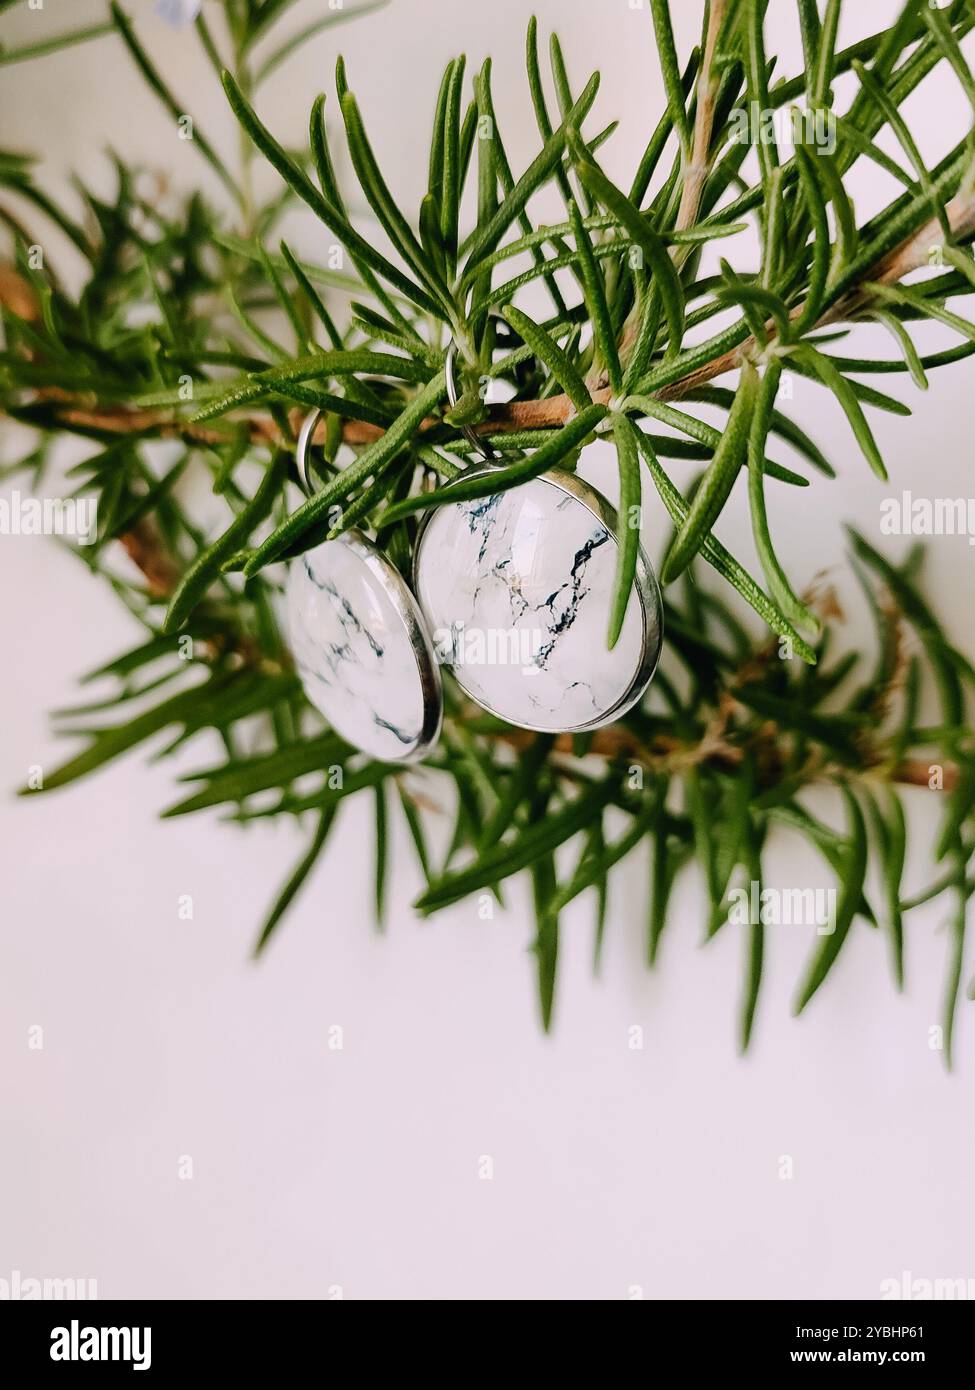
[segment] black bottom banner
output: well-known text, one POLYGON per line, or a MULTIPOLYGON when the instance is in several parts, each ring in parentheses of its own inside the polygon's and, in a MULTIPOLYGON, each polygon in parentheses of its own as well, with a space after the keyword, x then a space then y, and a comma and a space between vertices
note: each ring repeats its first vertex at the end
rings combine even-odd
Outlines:
MULTIPOLYGON (((462 1334, 462 1303, 455 1304, 442 1340, 428 1330, 421 1345, 422 1312, 401 1338, 393 1328, 377 1338, 374 1321, 363 1326, 336 1305, 337 1300, 322 1302, 0 1302, 0 1327, 6 1367, 17 1367, 19 1385, 49 1375, 66 1384, 84 1372, 149 1375, 171 1384, 196 1369, 259 1374, 318 1367, 324 1374, 341 1364, 348 1372, 382 1370, 382 1354, 389 1355, 392 1374, 419 1370, 415 1355, 424 1368, 447 1367, 463 1375, 458 1334, 462 1334), (354 1341, 341 1339, 345 1329, 355 1332, 354 1341)), ((646 1302, 615 1326, 638 1331, 640 1339, 632 1351, 650 1374, 671 1368, 746 1373, 754 1368, 782 1373, 798 1368, 863 1367, 897 1376, 920 1368, 947 1371, 965 1363, 973 1329, 967 1302, 646 1302)), ((583 1332, 578 1323, 556 1343, 551 1332, 536 1323, 533 1337, 521 1339, 516 1353, 496 1324, 488 1334, 482 1324, 472 1326, 468 1349, 482 1377, 492 1359, 500 1376, 527 1360, 535 1343, 549 1373, 557 1364, 557 1348, 572 1349, 572 1357, 601 1337, 595 1326, 583 1332)))

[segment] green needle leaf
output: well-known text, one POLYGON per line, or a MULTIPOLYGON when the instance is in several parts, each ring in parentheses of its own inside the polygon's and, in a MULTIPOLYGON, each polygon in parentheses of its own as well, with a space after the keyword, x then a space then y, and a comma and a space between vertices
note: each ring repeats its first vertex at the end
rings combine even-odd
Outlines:
MULTIPOLYGON (((758 586, 747 572, 712 535, 706 535, 702 543, 700 553, 728 583, 732 585, 772 630, 789 641, 797 655, 805 662, 815 665, 816 655, 814 650, 758 586)), ((689 506, 661 468, 651 442, 643 432, 637 431, 637 438, 639 447, 663 502, 675 525, 679 527, 685 522, 689 506)))
POLYGON ((306 42, 327 28, 344 21, 360 17, 386 5, 389 0, 366 0, 366 3, 347 8, 343 6, 333 9, 329 13, 300 29, 260 63, 255 73, 253 81, 255 87, 263 82, 296 51, 303 47, 306 42))
MULTIPOLYGON (((178 101, 169 90, 136 37, 130 21, 116 0, 112 0, 111 9, 114 24, 127 48, 150 88, 177 122, 189 115, 186 106, 178 101)), ((242 198, 240 190, 221 159, 194 121, 192 144, 207 161, 236 201, 240 202, 242 198)))
POLYGON ((423 249, 395 202, 383 178, 367 137, 355 98, 351 92, 346 92, 340 103, 345 123, 349 149, 355 171, 366 198, 391 240, 440 306, 443 313, 449 316, 450 308, 445 284, 439 278, 436 266, 423 249))
POLYGON ((842 0, 827 0, 826 10, 820 32, 812 96, 814 106, 831 104, 830 87, 836 68, 836 41, 842 0))
POLYGON ((951 795, 945 818, 935 849, 935 861, 942 861, 956 844, 958 836, 975 808, 975 762, 968 762, 961 767, 957 785, 951 795))
MULTIPOLYGON (((709 459, 720 445, 722 432, 703 421, 664 402, 642 395, 633 395, 624 397, 622 408, 627 411, 636 410, 677 430, 697 441, 703 446, 703 452, 691 456, 709 459)), ((825 460, 804 434, 774 411, 773 420, 782 436, 804 452, 803 444, 809 447, 807 455, 820 468, 825 460)), ((808 486, 808 479, 766 457, 764 463, 765 475, 794 486, 808 486)), ((699 392, 689 393, 685 399, 707 400, 730 409, 734 402, 735 392, 722 388, 702 388, 699 392)), ((658 441, 664 437, 658 436, 654 443, 658 453, 664 452, 658 441)), ((830 476, 834 476, 827 462, 824 470, 830 476)))
MULTIPOLYGON (((233 675, 212 676, 203 686, 180 692, 159 705, 137 716, 124 725, 98 731, 87 748, 51 773, 45 773, 43 791, 48 792, 69 784, 101 767, 171 725, 191 718, 201 703, 233 683, 233 675)), ((28 796, 36 794, 26 787, 18 794, 28 796)))
POLYGON ((232 802, 239 802, 252 795, 289 784, 297 779, 339 763, 348 753, 348 747, 336 734, 329 733, 248 758, 233 759, 211 772, 195 774, 183 780, 202 782, 201 789, 163 813, 166 819, 232 802))
POLYGON ((938 197, 926 165, 910 132, 895 103, 869 70, 861 62, 855 61, 853 66, 862 84, 883 112, 886 120, 916 172, 921 187, 931 202, 932 210, 940 222, 945 239, 951 241, 951 230, 942 200, 938 197))
POLYGON ((576 203, 573 199, 569 204, 570 222, 582 273, 586 302, 593 325, 594 340, 601 362, 605 365, 611 388, 617 395, 623 390, 623 374, 606 296, 606 287, 595 258, 591 241, 576 203))
POLYGON ((253 953, 256 959, 264 951, 275 929, 300 891, 318 860, 325 845, 335 817, 336 807, 332 806, 321 811, 315 833, 307 851, 302 857, 273 904, 255 944, 253 953))
POLYGON ((640 550, 640 536, 641 486, 636 429, 626 416, 618 413, 613 416, 613 432, 618 456, 620 487, 617 534, 618 546, 618 559, 614 586, 607 646, 611 650, 619 639, 633 587, 640 550))
POLYGON ((747 361, 743 366, 741 379, 722 439, 696 493, 684 523, 678 532, 663 571, 662 582, 669 585, 681 574, 701 547, 704 539, 724 506, 746 454, 748 435, 759 386, 759 379, 754 367, 747 361))
POLYGON ((905 863, 907 844, 907 829, 903 805, 898 795, 891 788, 886 795, 888 837, 885 857, 884 870, 887 910, 891 935, 891 943, 894 977, 898 989, 904 989, 904 942, 903 915, 901 905, 901 884, 905 863))
MULTIPOLYGON (((307 354, 280 366, 249 374, 230 384, 224 392, 191 417, 194 422, 203 422, 251 402, 276 393, 288 393, 297 385, 308 380, 351 377, 358 373, 386 375, 410 382, 428 382, 431 371, 429 364, 396 355, 375 352, 365 349, 307 354)), ((380 415, 372 422, 382 424, 386 421, 380 415)), ((165 403, 158 395, 152 398, 156 404, 165 403)), ((177 393, 171 404, 177 404, 179 398, 177 393)), ((363 413, 356 418, 369 418, 363 413)))
POLYGON ((759 391, 748 440, 749 494, 753 532, 759 557, 772 595, 784 614, 795 623, 817 631, 817 619, 795 594, 775 553, 768 524, 764 491, 765 465, 764 461, 765 445, 781 374, 781 362, 777 360, 770 363, 764 375, 759 391))
MULTIPOLYGON (((758 919, 747 924, 747 935, 745 987, 741 1008, 739 1033, 740 1051, 745 1054, 751 1041, 763 973, 765 938, 764 926, 759 912, 758 919)), ((757 885, 758 903, 762 902, 764 876, 761 856, 760 839, 751 827, 746 827, 748 842, 746 857, 750 879, 757 885)))
POLYGON ((869 283, 864 287, 873 295, 892 304, 906 306, 917 310, 921 317, 933 319, 954 330, 971 341, 975 341, 975 325, 948 310, 912 287, 902 286, 896 287, 878 283, 869 283))
POLYGON ((614 185, 592 159, 574 129, 569 136, 570 147, 580 178, 606 209, 614 215, 633 242, 645 255, 668 322, 671 352, 678 352, 683 338, 684 324, 684 308, 683 291, 676 268, 662 240, 627 196, 614 185))
POLYGON ((943 1035, 945 1063, 950 1071, 953 1063, 954 1026, 961 989, 968 910, 969 889, 966 879, 966 855, 960 843, 955 847, 953 888, 955 895, 955 908, 950 927, 950 949, 945 994, 943 1021, 943 1035))
POLYGON ((651 0, 651 13, 655 32, 658 54, 667 97, 669 115, 677 132, 685 162, 689 158, 691 149, 691 129, 685 103, 684 86, 677 55, 668 0, 651 0))
POLYGON ((112 22, 107 22, 61 33, 37 43, 14 49, 0 46, 0 67, 6 66, 46 55, 105 35, 114 31, 116 26, 112 22))
MULTIPOLYGON (((543 1031, 550 1032, 553 1017, 559 941, 559 918, 552 902, 557 886, 554 853, 545 853, 530 865, 537 932, 533 948, 537 961, 540 1011, 543 1031)), ((543 816, 545 808, 541 798, 536 798, 536 813, 543 816)))
POLYGON ((902 351, 905 363, 915 385, 921 390, 928 390, 928 380, 919 354, 905 326, 893 313, 879 309, 874 311, 873 317, 889 331, 902 351))
POLYGON ((385 921, 389 865, 387 826, 388 818, 387 789, 385 782, 379 782, 373 789, 375 804, 375 912, 377 925, 382 931, 385 921))
POLYGON ((178 630, 219 575, 224 561, 247 542, 256 527, 265 519, 278 495, 286 472, 287 454, 278 451, 252 498, 218 540, 201 553, 184 574, 172 596, 162 627, 163 633, 172 633, 178 630))
POLYGON ((541 856, 559 847, 579 831, 587 828, 600 813, 614 792, 611 781, 602 781, 576 797, 561 811, 549 815, 517 834, 510 843, 504 842, 483 853, 470 866, 436 880, 415 904, 418 911, 429 913, 455 902, 471 893, 493 885, 537 861, 541 856))
POLYGON ((863 453, 875 474, 885 482, 889 477, 875 440, 852 385, 837 369, 829 357, 806 344, 801 344, 792 349, 796 359, 811 370, 827 388, 831 390, 843 408, 863 453))
POLYGON ((953 31, 949 20, 939 6, 931 4, 922 7, 920 11, 921 17, 949 62, 963 88, 970 103, 975 111, 975 80, 953 31))
POLYGON ((948 643, 931 609, 904 574, 879 553, 855 530, 848 528, 855 554, 877 574, 890 591, 899 608, 918 633, 939 685, 945 723, 955 728, 964 721, 964 697, 958 671, 964 671, 969 681, 975 684, 975 673, 962 655, 948 643))
POLYGON ((849 847, 844 857, 840 897, 837 906, 834 930, 821 938, 799 992, 794 1012, 801 1013, 825 979, 836 960, 848 934, 862 894, 867 864, 867 836, 862 812, 852 792, 845 785, 840 788, 847 806, 849 837, 849 847))
POLYGON ((504 317, 538 358, 547 367, 561 388, 569 397, 577 411, 585 411, 593 402, 584 381, 565 353, 543 328, 535 323, 513 305, 507 305, 503 311, 504 317))
MULTIPOLYGON (((768 110, 770 105, 767 76, 767 61, 764 42, 763 26, 766 8, 765 0, 745 0, 745 52, 749 98, 762 112, 768 110)), ((763 185, 768 196, 778 158, 775 140, 766 138, 758 140, 758 155, 763 185)))

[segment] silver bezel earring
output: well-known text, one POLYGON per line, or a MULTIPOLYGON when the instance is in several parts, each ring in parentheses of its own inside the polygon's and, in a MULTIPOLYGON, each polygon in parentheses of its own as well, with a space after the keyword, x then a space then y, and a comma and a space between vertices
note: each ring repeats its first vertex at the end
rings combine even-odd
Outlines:
MULTIPOLYGON (((436 643, 442 660, 466 694, 486 711, 517 727, 545 733, 575 733, 599 728, 618 719, 642 697, 654 674, 663 641, 663 607, 653 567, 640 545, 635 580, 620 640, 611 652, 605 642, 618 546, 616 509, 599 491, 564 469, 552 469, 502 492, 475 501, 450 503, 448 483, 442 504, 427 511, 418 528, 413 564, 414 590, 430 631, 450 635, 436 643), (507 647, 516 660, 507 665, 471 664, 464 651, 479 601, 494 585, 495 593, 483 603, 494 602, 506 586, 511 612, 521 609, 509 628, 522 628, 525 614, 546 606, 551 642, 542 642, 523 664, 513 641, 507 647), (552 672, 556 642, 578 618, 585 599, 591 598, 586 620, 594 635, 591 643, 577 630, 573 662, 556 677, 552 672), (490 526, 505 529, 504 511, 512 513, 506 529, 516 529, 515 544, 491 560, 488 554, 490 526), (556 568, 532 573, 527 560, 535 561, 554 540, 569 543, 569 552, 556 559, 556 568), (475 551, 483 570, 450 571, 475 551), (571 553, 573 532, 581 538, 580 550, 571 553), (528 513, 516 527, 518 506, 528 513)), ((464 480, 491 476, 502 460, 470 425, 463 432, 484 463, 463 473, 464 480)), ((445 356, 447 395, 452 407, 460 399, 455 374, 456 344, 452 341, 445 356)), ((490 633, 480 633, 482 650, 490 651, 490 633)))
MULTIPOLYGON (((298 556, 290 565, 287 586, 288 625, 292 652, 307 697, 339 735, 357 749, 382 762, 416 762, 428 754, 439 738, 444 713, 440 669, 419 607, 401 573, 360 529, 350 529, 298 556), (369 609, 365 616, 357 611, 363 603, 369 609), (406 727, 395 722, 409 716, 406 727)), ((315 407, 302 422, 294 455, 299 485, 308 497, 314 492, 308 468, 308 451, 322 411, 315 407)))

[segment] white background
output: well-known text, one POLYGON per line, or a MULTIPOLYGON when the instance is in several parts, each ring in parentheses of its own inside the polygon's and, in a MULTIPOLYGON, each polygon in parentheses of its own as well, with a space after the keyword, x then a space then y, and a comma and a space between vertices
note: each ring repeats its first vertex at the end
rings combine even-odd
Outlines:
MULTIPOLYGON (((948 1077, 927 1033, 939 1016, 946 943, 941 908, 909 917, 907 995, 893 994, 883 939, 858 921, 835 976, 800 1021, 790 1019, 790 1001, 813 935, 808 928, 769 929, 767 979, 751 1057, 737 1058, 734 1033, 744 943, 733 926, 701 950, 702 904, 693 881, 681 887, 656 974, 642 969, 647 867, 638 855, 615 882, 602 978, 591 978, 591 902, 581 901, 565 922, 555 1034, 545 1039, 537 1025, 526 891, 509 887, 510 912, 483 923, 466 903, 424 924, 408 906, 419 885, 399 826, 388 932, 378 937, 371 920, 371 814, 349 805, 325 861, 259 967, 247 959, 258 921, 303 844, 292 825, 236 829, 209 816, 159 823, 155 812, 174 800, 173 769, 134 755, 75 788, 24 804, 3 793, 2 822, 0 1274, 97 1278, 100 1297, 325 1297, 339 1285, 347 1298, 541 1298, 878 1296, 883 1278, 975 1278, 971 1192, 975 1042, 970 1005, 961 1008, 956 1075, 948 1077), (194 920, 177 919, 181 894, 193 895, 194 920), (44 1027, 44 1050, 28 1050, 28 1028, 44 1027), (344 1029, 344 1050, 328 1049, 331 1026, 344 1029), (481 1156, 493 1158, 494 1180, 478 1179, 481 1156), (179 1161, 189 1155, 194 1178, 179 1180, 179 1161), (643 1028, 644 1049, 630 1049, 633 1026, 643 1028)), ((538 148, 523 71, 525 4, 395 0, 390 9, 321 37, 268 83, 259 108, 286 144, 303 141, 308 109, 341 47, 375 146, 395 192, 415 207, 426 178, 426 143, 438 76, 451 54, 494 55, 495 102, 514 169, 523 169, 538 148)), ((869 474, 833 401, 801 382, 792 409, 835 459, 840 479, 773 493, 773 525, 797 585, 830 567, 849 605, 851 640, 864 631, 865 615, 843 568, 842 520, 879 541, 880 500, 889 495, 961 496, 971 492, 972 367, 964 363, 936 375, 926 398, 909 389, 914 421, 873 415, 892 474, 887 488, 869 474)), ((0 541, 3 789, 62 759, 45 712, 77 699, 76 677, 131 644, 135 630, 108 590, 47 540, 0 541)), ((42 62, 0 70, 3 144, 40 153, 49 186, 63 193, 71 169, 108 191, 107 146, 169 170, 177 188, 215 181, 145 90, 118 41, 112 37, 42 62)), ((662 104, 648 13, 621 0, 536 0, 543 41, 556 23, 577 89, 594 65, 605 73, 595 121, 623 120, 603 158, 626 183, 662 104)), ((134 0, 142 37, 213 141, 233 159, 235 126, 191 32, 176 34, 134 0)), ((962 537, 931 545, 927 586, 962 646, 971 650, 971 551, 962 537)), ((909 107, 925 153, 935 159, 959 138, 967 113, 953 78, 941 74, 909 107)), ((0 19, 0 36, 22 42, 104 14, 97 0, 48 0, 40 14, 21 7, 0 19)), ((824 866, 779 835, 769 857, 773 883, 827 886, 824 866)), ((911 890, 927 883, 934 794, 911 793, 911 890)), ((795 71, 794 6, 775 0, 768 44, 795 71)), ((742 498, 736 498, 719 531, 748 564, 753 560, 742 498)), ((841 40, 883 25, 899 6, 860 0, 841 40)), ((682 53, 697 39, 699 4, 675 4, 682 53)), ((855 191, 862 221, 888 190, 868 178, 855 191)), ((320 234, 305 220, 296 239, 306 255, 322 257, 320 234)), ((205 766, 214 750, 200 744, 181 768, 205 766)), ((650 516, 646 541, 658 552, 663 520, 650 516)), ((290 25, 317 13, 317 0, 301 0, 290 25)))

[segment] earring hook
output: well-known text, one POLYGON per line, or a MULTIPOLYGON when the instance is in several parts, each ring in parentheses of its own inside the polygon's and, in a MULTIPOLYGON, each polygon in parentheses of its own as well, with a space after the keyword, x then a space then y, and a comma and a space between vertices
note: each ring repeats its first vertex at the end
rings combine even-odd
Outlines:
MULTIPOLYGON (((458 390, 455 368, 458 349, 455 339, 451 338, 445 357, 445 376, 448 402, 451 408, 456 407, 460 398, 458 390)), ((478 453, 488 462, 494 462, 499 457, 495 450, 469 425, 463 425, 462 432, 478 453)))
POLYGON ((305 418, 301 426, 296 443, 295 454, 295 462, 299 485, 307 497, 311 497, 315 491, 308 470, 308 450, 314 431, 323 412, 320 408, 314 406, 305 418))
MULTIPOLYGON (((308 452, 315 429, 324 412, 318 407, 313 407, 303 421, 296 441, 295 462, 299 485, 306 496, 310 497, 314 491, 308 467, 308 452)), ((451 338, 445 357, 445 377, 448 402, 451 408, 456 407, 460 398, 455 368, 458 350, 455 339, 451 338)), ((500 455, 469 425, 464 425, 461 431, 478 453, 488 462, 495 462, 500 455)))

